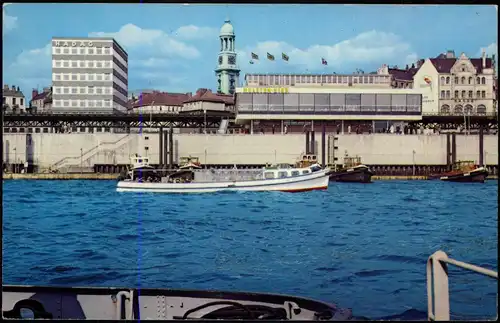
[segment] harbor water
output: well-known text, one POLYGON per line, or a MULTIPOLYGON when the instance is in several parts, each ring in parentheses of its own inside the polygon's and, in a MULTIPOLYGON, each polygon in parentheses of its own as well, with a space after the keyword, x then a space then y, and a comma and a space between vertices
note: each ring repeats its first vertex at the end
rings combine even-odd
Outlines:
MULTIPOLYGON (((382 181, 366 185, 360 184, 332 183, 327 191, 292 194, 286 193, 226 193, 199 195, 172 195, 137 193, 116 193, 116 181, 16 181, 3 181, 3 284, 142 287, 237 290, 293 294, 335 303, 342 307, 350 307, 357 316, 378 317, 398 314, 410 309, 426 313, 426 260, 434 251, 443 250, 451 257, 497 271, 498 250, 498 181, 488 181, 484 184, 465 184, 434 181, 382 181)), ((450 267, 450 298, 452 319, 495 318, 497 311, 497 280, 450 267)))

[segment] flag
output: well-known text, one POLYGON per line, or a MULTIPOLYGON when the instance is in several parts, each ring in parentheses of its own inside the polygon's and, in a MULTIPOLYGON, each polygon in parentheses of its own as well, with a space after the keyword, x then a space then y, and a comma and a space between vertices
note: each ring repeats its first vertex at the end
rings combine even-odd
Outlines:
POLYGON ((250 60, 249 62, 250 64, 254 64, 254 61, 250 60))
POLYGON ((323 58, 321 58, 323 66, 324 65, 328 65, 327 61, 323 58))
POLYGON ((267 53, 267 58, 272 61, 276 60, 275 59, 275 57, 269 53, 267 53))
POLYGON ((251 55, 252 59, 258 60, 259 58, 260 57, 256 54, 252 52, 251 55))
POLYGON ((284 53, 282 53, 282 59, 286 61, 289 61, 289 56, 284 53))

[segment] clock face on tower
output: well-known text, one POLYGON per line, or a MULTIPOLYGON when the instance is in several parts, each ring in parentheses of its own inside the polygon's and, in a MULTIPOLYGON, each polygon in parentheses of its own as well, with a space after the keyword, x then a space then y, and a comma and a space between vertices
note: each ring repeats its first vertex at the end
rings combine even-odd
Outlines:
POLYGON ((220 66, 221 65, 222 65, 223 60, 222 56, 219 56, 218 61, 220 66))
POLYGON ((236 61, 236 60, 235 56, 229 56, 228 59, 228 64, 234 65, 236 61))

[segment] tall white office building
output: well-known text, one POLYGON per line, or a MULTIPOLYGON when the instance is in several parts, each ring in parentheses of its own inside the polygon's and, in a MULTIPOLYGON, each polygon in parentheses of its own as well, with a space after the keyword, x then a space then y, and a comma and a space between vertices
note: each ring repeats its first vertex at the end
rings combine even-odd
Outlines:
POLYGON ((57 113, 111 113, 116 112, 126 113, 128 90, 128 56, 125 50, 112 38, 71 38, 53 37, 52 42, 52 73, 53 99, 52 112, 57 113))

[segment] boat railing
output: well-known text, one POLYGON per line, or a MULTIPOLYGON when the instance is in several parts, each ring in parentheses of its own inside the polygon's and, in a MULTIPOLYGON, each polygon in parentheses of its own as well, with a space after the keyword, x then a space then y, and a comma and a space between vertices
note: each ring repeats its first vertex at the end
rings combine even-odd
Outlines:
POLYGON ((429 321, 450 321, 450 315, 449 290, 448 264, 454 265, 461 268, 480 274, 494 278, 498 280, 498 272, 449 258, 445 252, 438 250, 428 258, 426 269, 427 279, 428 318, 429 321))

